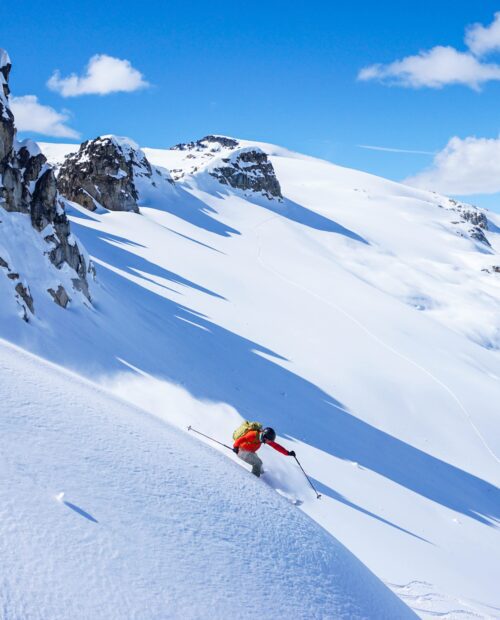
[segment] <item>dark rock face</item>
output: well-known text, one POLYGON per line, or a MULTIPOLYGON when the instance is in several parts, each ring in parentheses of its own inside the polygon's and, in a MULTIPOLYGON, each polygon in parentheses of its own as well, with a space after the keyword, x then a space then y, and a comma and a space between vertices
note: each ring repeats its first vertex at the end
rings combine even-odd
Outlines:
POLYGON ((469 222, 473 225, 478 227, 484 230, 488 230, 488 222, 487 218, 485 214, 479 211, 465 208, 460 211, 463 219, 469 222))
POLYGON ((488 246, 488 247, 492 247, 482 228, 478 226, 475 226, 469 230, 469 233, 470 237, 488 246))
POLYGON ((48 289, 48 293, 53 297, 55 303, 56 303, 63 308, 66 308, 70 300, 65 288, 60 284, 55 292, 52 288, 48 289))
MULTIPOLYGON (((29 287, 26 287, 23 283, 19 282, 15 287, 16 292, 22 299, 32 314, 34 314, 34 306, 33 299, 29 290, 29 287)), ((27 319, 27 314, 23 318, 27 319)))
POLYGON ((282 200, 281 188, 272 165, 267 156, 261 149, 254 147, 249 147, 237 151, 228 158, 222 159, 223 165, 212 168, 210 174, 222 183, 239 190, 258 192, 270 199, 276 198, 282 200))
POLYGON ((15 133, 14 122, 14 118, 8 103, 8 97, 10 93, 8 82, 10 71, 12 66, 9 56, 4 50, 0 49, 0 163, 8 156, 12 149, 15 133))
POLYGON ((492 267, 491 265, 491 270, 487 268, 484 268, 480 270, 483 272, 500 274, 500 266, 498 265, 493 265, 492 267))
POLYGON ((142 177, 153 180, 153 169, 142 151, 135 145, 129 141, 111 136, 105 136, 90 141, 84 142, 77 153, 70 154, 65 160, 60 169, 57 181, 58 189, 63 196, 92 211, 101 206, 109 210, 139 212, 138 202, 137 180, 142 177))
POLYGON ((479 242, 490 247, 492 247, 485 233, 488 229, 488 220, 486 214, 474 206, 463 204, 453 199, 448 199, 452 206, 452 210, 459 214, 462 220, 453 223, 458 224, 467 222, 472 225, 468 232, 469 236, 479 242))
MULTIPOLYGON (((87 276, 93 268, 86 260, 76 241, 71 235, 70 224, 64 210, 64 203, 58 196, 54 171, 36 145, 28 140, 18 144, 15 138, 14 118, 9 106, 8 96, 9 92, 8 81, 11 65, 7 53, 0 49, 0 210, 22 213, 30 217, 33 228, 42 235, 47 245, 46 255, 54 266, 60 269, 67 263, 74 270, 79 289, 90 300, 88 281, 87 276)), ((15 290, 24 305, 25 317, 34 312, 34 303, 28 287, 19 281, 15 286, 15 290)), ((11 280, 18 280, 20 276, 2 259, 0 266, 7 270, 7 277, 11 280)), ((24 241, 19 239, 20 244, 24 241)))

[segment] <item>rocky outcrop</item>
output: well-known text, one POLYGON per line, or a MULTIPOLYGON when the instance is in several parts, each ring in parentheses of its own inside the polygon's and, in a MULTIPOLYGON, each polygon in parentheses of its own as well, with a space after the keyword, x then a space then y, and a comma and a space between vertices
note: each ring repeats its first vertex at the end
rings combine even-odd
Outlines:
MULTIPOLYGON (((20 282, 15 285, 15 290, 17 294, 22 300, 31 313, 34 314, 34 304, 33 299, 30 292, 29 287, 20 282)), ((23 318, 24 320, 28 321, 28 316, 25 311, 23 318)))
POLYGON ((8 97, 10 93, 8 82, 10 71, 12 66, 9 56, 4 50, 0 49, 0 163, 11 153, 15 133, 14 122, 14 118, 8 103, 8 97))
MULTIPOLYGON (((8 80, 11 67, 10 59, 6 53, 0 49, 0 211, 23 214, 30 218, 31 225, 42 237, 42 255, 40 259, 42 265, 45 255, 53 266, 59 270, 68 265, 74 272, 72 279, 76 287, 80 291, 90 300, 88 275, 93 272, 93 267, 71 233, 70 224, 65 213, 63 200, 58 196, 54 171, 36 144, 30 141, 17 142, 13 115, 9 105, 9 91, 8 80)), ((28 285, 23 281, 16 282, 20 277, 14 265, 9 265, 7 259, 3 258, 0 264, 9 279, 15 282, 14 288, 27 317, 29 312, 34 313, 35 304, 28 285)), ((14 240, 18 244, 23 244, 23 238, 14 240)), ((29 279, 30 274, 23 274, 24 279, 29 279)))
POLYGON ((249 191, 260 193, 269 199, 282 199, 281 188, 273 167, 266 154, 259 147, 247 147, 236 151, 227 158, 223 158, 212 166, 209 173, 221 183, 243 191, 249 191))
POLYGON ((457 224, 471 224, 467 231, 469 237, 489 247, 492 247, 486 235, 486 231, 488 230, 488 220, 486 215, 483 211, 472 205, 461 203, 453 199, 448 199, 449 204, 448 208, 457 213, 461 219, 452 223, 457 224))
POLYGON ((244 192, 248 192, 260 194, 270 200, 282 200, 281 188, 274 169, 265 152, 257 146, 243 146, 238 140, 224 136, 208 135, 199 140, 175 145, 171 150, 182 151, 182 157, 178 160, 182 167, 174 168, 170 171, 175 180, 180 180, 188 175, 199 175, 206 172, 222 184, 244 192))
POLYGON ((70 299, 65 289, 62 285, 58 285, 57 291, 49 287, 48 292, 52 297, 57 304, 63 308, 66 308, 70 300, 70 299))
POLYGON ((128 139, 114 136, 103 136, 96 139, 84 142, 78 151, 68 156, 60 168, 57 181, 59 191, 65 197, 92 211, 99 207, 115 211, 126 211, 139 212, 139 183, 146 181, 154 187, 161 180, 162 172, 151 166, 145 155, 135 143, 128 139))
POLYGON ((500 266, 498 265, 492 265, 490 269, 486 268, 481 269, 482 272, 500 274, 500 266))
POLYGON ((470 206, 468 207, 461 205, 458 207, 458 211, 461 215, 464 220, 484 230, 488 230, 488 221, 486 215, 482 212, 477 209, 470 206))

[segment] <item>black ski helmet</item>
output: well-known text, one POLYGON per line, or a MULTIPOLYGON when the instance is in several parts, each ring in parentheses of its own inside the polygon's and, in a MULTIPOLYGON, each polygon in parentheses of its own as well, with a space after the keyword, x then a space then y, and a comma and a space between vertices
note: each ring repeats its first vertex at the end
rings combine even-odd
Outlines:
POLYGON ((274 441, 276 438, 276 433, 274 429, 270 427, 267 427, 262 430, 261 437, 262 441, 274 441))

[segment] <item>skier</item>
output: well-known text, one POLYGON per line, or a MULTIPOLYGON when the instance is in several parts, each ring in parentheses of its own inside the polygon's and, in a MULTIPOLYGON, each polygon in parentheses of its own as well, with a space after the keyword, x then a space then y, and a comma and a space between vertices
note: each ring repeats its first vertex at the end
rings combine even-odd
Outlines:
POLYGON ((285 455, 295 457, 296 455, 294 451, 290 451, 274 441, 276 437, 276 432, 270 426, 263 429, 253 429, 251 428, 235 440, 233 446, 233 450, 243 461, 252 466, 252 473, 258 477, 262 474, 262 460, 257 456, 256 451, 259 450, 263 443, 269 445, 279 452, 285 455))

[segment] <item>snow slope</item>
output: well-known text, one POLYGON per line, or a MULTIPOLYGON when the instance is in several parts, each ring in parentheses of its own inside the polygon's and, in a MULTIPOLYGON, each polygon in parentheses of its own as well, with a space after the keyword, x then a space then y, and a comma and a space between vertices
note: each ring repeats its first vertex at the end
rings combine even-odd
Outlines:
POLYGON ((74 206, 70 214, 74 230, 98 266, 98 283, 92 312, 71 306, 66 312, 51 303, 39 309, 37 323, 26 325, 0 308, 2 335, 115 391, 122 397, 183 428, 189 423, 227 443, 241 415, 276 426, 284 444, 294 449, 324 496, 317 502, 291 459, 262 450, 270 484, 288 497, 303 500, 302 509, 335 536, 424 616, 497 617, 500 606, 497 573, 500 511, 499 474, 500 276, 490 269, 500 263, 500 217, 489 213, 488 246, 473 238, 448 199, 264 144, 254 143, 269 154, 286 200, 278 202, 228 189, 209 176, 202 165, 194 175, 185 151, 143 149, 153 164, 187 172, 164 197, 143 201, 140 213, 90 213, 74 206))
POLYGON ((257 609, 260 618, 319 618, 414 617, 410 610, 337 541, 266 486, 217 453, 149 415, 113 397, 80 378, 0 341, 0 391, 2 398, 0 429, 2 480, 0 487, 0 550, 3 567, 0 592, 1 618, 22 620, 84 618, 108 620, 127 618, 253 618, 257 609))

